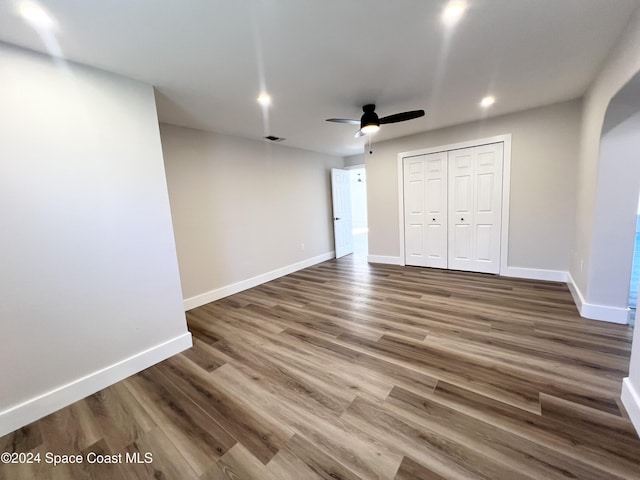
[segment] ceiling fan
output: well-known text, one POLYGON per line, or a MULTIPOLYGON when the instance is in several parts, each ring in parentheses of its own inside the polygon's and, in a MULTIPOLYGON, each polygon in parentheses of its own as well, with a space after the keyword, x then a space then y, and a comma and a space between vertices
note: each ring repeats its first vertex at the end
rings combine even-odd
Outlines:
POLYGON ((380 118, 378 116, 375 112, 375 104, 367 104, 362 107, 364 113, 363 114, 360 120, 332 118, 325 120, 332 122, 360 125, 360 131, 359 129, 353 137, 357 138, 368 133, 374 133, 379 129, 381 124, 395 123, 409 120, 421 117, 425 115, 424 110, 418 110, 408 111, 390 115, 380 118))

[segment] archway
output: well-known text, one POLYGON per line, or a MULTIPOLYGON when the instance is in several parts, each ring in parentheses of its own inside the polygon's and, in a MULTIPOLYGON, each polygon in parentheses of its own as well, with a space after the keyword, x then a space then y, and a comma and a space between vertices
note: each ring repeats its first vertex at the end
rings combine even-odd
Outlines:
POLYGON ((636 74, 612 99, 608 106, 603 124, 600 145, 593 228, 592 253, 589 277, 589 300, 593 303, 626 309, 628 304, 633 255, 635 242, 638 198, 640 191, 640 74, 636 74))

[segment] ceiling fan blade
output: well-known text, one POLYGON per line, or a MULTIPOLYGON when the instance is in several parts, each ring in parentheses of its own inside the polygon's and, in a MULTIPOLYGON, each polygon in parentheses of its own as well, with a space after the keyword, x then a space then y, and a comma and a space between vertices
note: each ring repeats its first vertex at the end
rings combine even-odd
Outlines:
POLYGON ((360 120, 349 119, 329 118, 331 119, 326 119, 326 121, 339 123, 343 123, 356 125, 360 125, 360 120))
POLYGON ((395 123, 409 120, 421 117, 425 115, 424 110, 416 110, 412 111, 409 111, 395 114, 383 117, 379 119, 380 124, 384 124, 395 123))
POLYGON ((358 138, 362 136, 367 135, 361 130, 359 130, 355 133, 354 138, 358 138))

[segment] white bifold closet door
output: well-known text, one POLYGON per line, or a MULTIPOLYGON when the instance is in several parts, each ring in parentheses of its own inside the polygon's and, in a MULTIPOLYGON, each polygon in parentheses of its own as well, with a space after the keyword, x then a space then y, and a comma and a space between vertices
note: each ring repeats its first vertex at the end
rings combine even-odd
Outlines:
POLYGON ((448 153, 449 205, 448 268, 462 270, 490 273, 499 273, 501 228, 503 143, 499 143, 450 151, 448 153))
POLYGON ((410 265, 452 269, 499 274, 501 232, 503 143, 493 144, 404 158, 405 222, 405 264, 410 265))
POLYGON ((404 159, 405 211, 405 261, 406 265, 442 268, 447 268, 447 190, 448 184, 447 177, 447 151, 432 154, 413 157, 404 159))

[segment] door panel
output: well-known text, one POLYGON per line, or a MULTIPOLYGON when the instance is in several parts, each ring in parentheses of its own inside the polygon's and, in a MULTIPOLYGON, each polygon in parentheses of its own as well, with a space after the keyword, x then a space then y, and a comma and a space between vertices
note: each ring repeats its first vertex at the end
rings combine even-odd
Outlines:
POLYGON ((332 169, 331 172, 333 215, 334 232, 336 259, 348 254, 353 253, 353 232, 351 208, 350 174, 348 170, 336 169, 332 169))
POLYGON ((413 224, 410 225, 408 234, 406 238, 407 244, 406 251, 407 249, 407 260, 412 262, 407 265, 421 266, 425 266, 425 261, 424 246, 425 242, 424 235, 424 225, 420 224, 413 224))
POLYGON ((477 262, 491 262, 492 240, 494 226, 490 225, 476 225, 476 258, 477 262))
POLYGON ((499 273, 500 263, 500 254, 502 207, 502 183, 503 143, 475 147, 477 152, 477 161, 475 169, 475 199, 474 222, 476 226, 475 244, 476 258, 474 271, 489 273, 499 273))
POLYGON ((425 228, 425 168, 424 161, 422 157, 409 158, 404 160, 405 209, 405 264, 415 266, 426 266, 426 258, 424 232, 425 228))
POLYGON ((447 212, 448 199, 447 170, 447 152, 441 152, 425 156, 426 172, 426 189, 427 193, 425 211, 426 209, 426 221, 428 225, 425 249, 427 253, 426 266, 437 268, 447 268, 448 263, 447 254, 447 239, 448 235, 447 228, 448 223, 447 212))
POLYGON ((453 269, 491 273, 499 273, 500 257, 503 144, 500 143, 449 151, 449 181, 451 190, 449 220, 452 229, 454 241, 449 242, 449 267, 453 269))
POLYGON ((446 152, 405 158, 403 164, 405 192, 405 265, 447 268, 447 157, 446 152))
POLYGON ((469 224, 458 224, 455 229, 453 239, 454 237, 452 253, 454 254, 450 258, 454 263, 455 265, 464 267, 470 264, 473 256, 471 248, 472 244, 471 239, 471 229, 469 224))
POLYGON ((450 190, 449 214, 450 238, 448 245, 448 264, 450 269, 467 270, 473 270, 474 259, 472 227, 473 195, 473 168, 476 151, 472 148, 460 150, 448 151, 449 167, 448 171, 450 190))

